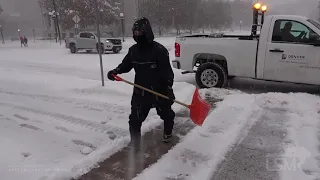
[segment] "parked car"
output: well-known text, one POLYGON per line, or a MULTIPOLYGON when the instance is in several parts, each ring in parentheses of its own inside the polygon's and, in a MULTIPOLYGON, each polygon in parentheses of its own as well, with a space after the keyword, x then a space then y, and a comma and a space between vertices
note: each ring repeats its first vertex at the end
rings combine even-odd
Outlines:
POLYGON ((66 47, 66 48, 70 49, 70 53, 75 53, 81 50, 85 50, 88 52, 97 51, 101 50, 102 53, 105 53, 107 51, 111 51, 115 53, 119 53, 122 49, 122 42, 120 38, 114 38, 109 35, 106 33, 101 33, 100 40, 101 40, 101 44, 99 46, 98 41, 97 34, 94 32, 80 32, 79 34, 74 37, 65 39, 66 47))

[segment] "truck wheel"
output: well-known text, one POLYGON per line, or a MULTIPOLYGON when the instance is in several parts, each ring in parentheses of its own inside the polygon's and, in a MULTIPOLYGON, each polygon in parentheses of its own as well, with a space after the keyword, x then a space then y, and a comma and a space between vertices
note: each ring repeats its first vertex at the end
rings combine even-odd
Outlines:
POLYGON ((70 47, 70 52, 73 54, 77 52, 77 49, 75 44, 71 44, 70 47))
POLYGON ((226 71, 220 64, 214 63, 204 63, 206 64, 202 64, 198 69, 196 73, 196 79, 197 85, 201 88, 220 88, 224 86, 226 84, 227 80, 227 75, 226 71))
POLYGON ((116 54, 120 52, 120 50, 114 50, 112 51, 116 54))

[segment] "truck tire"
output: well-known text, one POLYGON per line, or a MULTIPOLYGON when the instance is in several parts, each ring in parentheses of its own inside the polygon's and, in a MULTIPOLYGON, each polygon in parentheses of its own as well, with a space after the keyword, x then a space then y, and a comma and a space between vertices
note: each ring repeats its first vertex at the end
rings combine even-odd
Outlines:
POLYGON ((113 50, 114 53, 117 54, 121 51, 119 50, 113 50))
POLYGON ((70 50, 70 52, 73 54, 77 52, 78 51, 75 44, 70 44, 70 48, 69 46, 70 50))
POLYGON ((196 73, 196 81, 199 88, 219 88, 224 87, 227 82, 227 73, 225 69, 221 65, 214 62, 209 62, 211 63, 206 63, 201 65, 198 69, 196 73))

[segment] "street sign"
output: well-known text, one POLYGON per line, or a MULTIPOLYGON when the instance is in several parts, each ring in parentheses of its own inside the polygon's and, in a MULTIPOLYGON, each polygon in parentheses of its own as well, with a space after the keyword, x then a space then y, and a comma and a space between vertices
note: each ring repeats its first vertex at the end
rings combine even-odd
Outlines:
POLYGON ((72 18, 73 20, 77 25, 79 23, 81 19, 80 18, 78 15, 76 15, 72 18))
POLYGON ((79 24, 75 24, 75 28, 78 29, 79 28, 79 24))

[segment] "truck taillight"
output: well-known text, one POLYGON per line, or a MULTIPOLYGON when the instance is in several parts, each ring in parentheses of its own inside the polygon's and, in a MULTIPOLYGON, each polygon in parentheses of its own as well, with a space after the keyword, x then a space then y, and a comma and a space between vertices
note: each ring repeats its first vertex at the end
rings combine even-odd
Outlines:
POLYGON ((180 57, 180 44, 179 43, 175 43, 175 57, 180 57))

